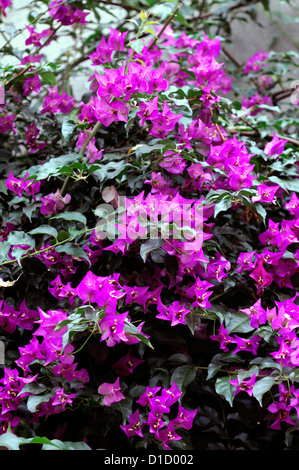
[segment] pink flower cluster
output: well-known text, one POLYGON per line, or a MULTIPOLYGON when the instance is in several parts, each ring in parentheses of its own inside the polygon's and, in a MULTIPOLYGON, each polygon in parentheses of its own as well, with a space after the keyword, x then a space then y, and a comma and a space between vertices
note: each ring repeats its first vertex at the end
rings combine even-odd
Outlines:
POLYGON ((56 85, 52 88, 49 88, 47 96, 45 96, 42 111, 41 109, 41 114, 49 114, 60 113, 67 114, 73 109, 75 105, 75 101, 73 97, 68 96, 64 90, 60 94, 56 85))
MULTIPOLYGON (((76 399, 77 393, 89 380, 87 370, 77 368, 73 344, 65 343, 69 330, 70 316, 67 308, 79 304, 84 312, 88 307, 97 313, 96 323, 100 341, 111 349, 120 344, 130 347, 149 337, 143 330, 145 321, 132 322, 131 311, 138 310, 144 314, 153 313, 158 320, 169 322, 170 326, 185 325, 190 315, 212 308, 214 290, 235 271, 254 285, 258 297, 254 304, 239 310, 250 318, 252 334, 242 336, 229 331, 224 319, 217 334, 210 336, 223 351, 241 355, 246 352, 256 356, 263 339, 258 330, 264 325, 273 329, 277 349, 270 355, 280 366, 293 368, 299 366, 297 329, 299 324, 298 296, 278 302, 270 309, 262 303, 262 294, 275 283, 280 288, 294 289, 292 278, 298 271, 299 249, 290 250, 299 240, 299 199, 294 191, 284 206, 288 217, 278 222, 268 217, 265 231, 257 236, 260 250, 240 252, 234 265, 217 249, 204 250, 206 242, 213 238, 215 204, 207 202, 206 194, 212 191, 226 191, 230 194, 247 190, 252 204, 276 204, 283 191, 280 186, 269 181, 258 180, 253 161, 244 141, 229 137, 212 119, 212 108, 230 88, 230 81, 217 58, 220 52, 220 40, 204 37, 202 41, 190 38, 184 32, 177 39, 169 25, 161 35, 162 47, 151 47, 145 43, 141 53, 128 54, 126 64, 114 68, 115 52, 126 53, 125 34, 111 28, 107 38, 103 37, 94 53, 90 55, 93 66, 98 67, 90 78, 91 99, 80 103, 78 119, 88 129, 79 132, 76 147, 82 151, 92 124, 98 122, 107 127, 116 122, 128 123, 131 118, 158 143, 172 139, 173 145, 162 154, 156 153, 157 165, 144 182, 145 188, 137 195, 124 198, 124 214, 120 210, 117 191, 113 192, 113 205, 118 215, 114 225, 118 232, 111 242, 104 243, 105 230, 93 229, 79 255, 71 255, 46 242, 36 256, 53 276, 48 292, 66 308, 28 310, 24 302, 16 309, 1 300, 0 326, 10 334, 18 327, 34 331, 30 343, 19 348, 20 357, 15 361, 25 377, 19 377, 19 371, 6 369, 0 386, 1 417, 4 423, 3 433, 9 423, 13 428, 20 421, 14 415, 23 398, 31 394, 21 390, 36 379, 35 366, 49 366, 59 386, 49 393, 32 414, 32 422, 41 417, 61 412, 76 399), (125 255, 139 247, 141 254, 151 240, 159 240, 158 251, 176 262, 175 274, 170 274, 165 267, 156 266, 151 278, 147 273, 139 283, 123 278, 119 272, 106 276, 97 275, 93 267, 104 251, 125 255), (191 87, 201 91, 195 115, 186 122, 171 92, 171 85, 178 88, 191 87), (75 287, 72 281, 81 261, 88 264, 75 287), (165 289, 173 290, 174 298, 167 301, 163 296, 165 289), (181 195, 180 188, 187 194, 197 190, 198 197, 188 198, 181 195), (173 183, 185 171, 187 176, 181 186, 173 183), (200 157, 197 162, 190 162, 189 155, 194 150, 200 157), (161 52, 170 50, 166 58, 161 52), (181 60, 187 65, 182 71, 181 60)), ((148 387, 136 402, 136 409, 121 427, 128 437, 137 436, 143 438, 145 431, 169 451, 172 442, 181 439, 177 429, 191 429, 196 412, 187 410, 178 402, 183 393, 174 381, 170 388, 148 387), (169 418, 174 404, 178 409, 176 418, 169 418)), ((131 350, 111 367, 118 376, 114 383, 103 382, 98 389, 103 405, 109 406, 124 399, 119 376, 128 377, 144 360, 134 356, 131 350)), ((75 100, 55 85, 44 98, 41 114, 48 116, 57 113, 67 114, 75 107, 75 100)), ((88 14, 63 2, 55 0, 49 5, 51 17, 66 26, 78 23, 84 25, 88 14)), ((281 417, 271 426, 276 430, 282 420, 293 423, 287 416, 291 406, 298 412, 298 391, 292 386, 289 396, 281 383, 279 399, 267 409, 281 417)), ((6 183, 7 189, 19 197, 28 194, 36 201, 42 182, 30 179, 28 173, 22 178, 16 178, 10 170, 6 183)), ((70 194, 63 195, 58 190, 39 197, 40 213, 47 216, 63 211, 71 201, 70 194)), ((254 374, 243 379, 239 375, 229 382, 236 388, 235 394, 246 391, 251 397, 255 383, 261 378, 254 374)), ((37 141, 40 131, 34 121, 26 130, 26 144, 33 151, 45 149, 45 144, 37 141)), ((287 141, 274 135, 264 148, 265 156, 279 158, 287 141)), ((91 165, 103 159, 103 149, 99 150, 94 136, 86 147, 85 160, 91 165)), ((254 105, 272 103, 271 99, 257 94, 241 103, 254 115, 259 111, 254 105)), ((260 52, 246 62, 245 73, 260 70, 268 55, 260 52)), ((37 74, 24 80, 23 95, 39 91, 42 85, 37 74)), ((0 117, 0 132, 15 131, 14 123, 15 115, 5 115, 0 117)), ((49 29, 39 33, 28 27, 30 34, 27 43, 39 47, 41 39, 49 36, 49 29)), ((2 239, 6 241, 14 227, 6 223, 2 239)), ((238 209, 240 201, 237 197, 232 210, 238 209)), ((84 317, 89 326, 93 323, 84 317)))
POLYGON ((80 23, 83 25, 87 24, 86 17, 91 13, 85 12, 77 8, 75 10, 72 6, 68 5, 66 0, 55 0, 50 3, 49 8, 49 13, 52 18, 56 20, 63 25, 66 26, 72 25, 76 23, 80 23))
MULTIPOLYGON (((177 403, 182 393, 174 381, 169 389, 158 387, 146 387, 145 391, 138 399, 136 403, 147 410, 145 417, 142 410, 142 419, 139 408, 129 416, 127 425, 120 425, 121 429, 125 432, 128 438, 135 436, 144 437, 143 433, 147 432, 167 450, 171 449, 170 445, 173 441, 180 440, 181 436, 177 432, 180 428, 188 430, 191 429, 197 410, 187 410, 180 403, 178 407, 177 416, 172 420, 166 415, 171 412, 171 407, 177 403)), ((104 383, 100 386, 98 391, 103 397, 103 404, 108 406, 125 398, 121 391, 119 377, 114 384, 104 383)))
POLYGON ((35 181, 34 179, 30 179, 29 173, 27 172, 24 178, 20 178, 14 177, 13 173, 10 171, 9 175, 6 181, 6 187, 11 191, 21 198, 23 194, 23 191, 31 195, 34 200, 36 200, 36 194, 40 191, 41 181, 35 181))

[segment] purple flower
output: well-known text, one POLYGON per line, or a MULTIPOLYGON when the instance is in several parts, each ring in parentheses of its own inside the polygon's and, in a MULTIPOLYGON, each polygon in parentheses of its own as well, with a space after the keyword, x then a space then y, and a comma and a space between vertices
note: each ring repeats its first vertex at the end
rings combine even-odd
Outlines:
POLYGON ((140 127, 143 126, 145 121, 148 120, 152 121, 154 119, 158 118, 160 114, 158 108, 158 96, 153 99, 153 100, 149 101, 146 103, 141 101, 139 104, 140 112, 139 110, 136 114, 140 119, 139 123, 140 127))
POLYGON ((212 284, 207 281, 203 281, 198 277, 193 285, 187 289, 186 294, 189 297, 193 298, 193 300, 195 296, 195 300, 191 303, 192 307, 208 308, 212 306, 208 299, 213 292, 208 290, 210 287, 214 287, 213 284, 212 284))
POLYGON ((269 264, 273 266, 277 266, 281 257, 283 256, 283 252, 279 251, 280 252, 273 252, 269 250, 267 249, 269 248, 264 248, 263 252, 260 254, 256 254, 257 261, 259 261, 259 260, 266 264, 269 264))
POLYGON ((128 312, 122 314, 116 313, 106 314, 104 318, 101 320, 99 325, 102 332, 101 341, 106 340, 107 346, 111 347, 118 343, 122 341, 126 343, 127 339, 126 334, 124 330, 125 322, 127 318, 128 312))
POLYGON ((177 434, 175 430, 174 425, 172 421, 171 420, 165 430, 158 432, 158 438, 167 450, 171 450, 171 447, 168 446, 172 443, 170 442, 176 441, 182 439, 182 437, 177 434))
POLYGON ((193 425, 193 421, 197 413, 197 409, 192 411, 186 409, 180 404, 179 403, 179 408, 177 416, 172 422, 175 427, 178 427, 183 428, 187 430, 191 429, 192 425, 193 425))
POLYGON ((283 140, 278 138, 275 132, 274 131, 273 136, 271 142, 267 143, 264 149, 265 154, 270 156, 275 155, 280 155, 284 150, 284 144, 288 142, 287 140, 283 140))
POLYGON ((114 384, 108 383, 104 383, 100 385, 98 389, 98 393, 103 396, 102 403, 107 406, 109 406, 113 403, 118 402, 124 399, 125 399, 125 397, 121 392, 120 384, 119 381, 119 377, 118 377, 114 384))
POLYGON ((276 204, 276 200, 275 195, 279 188, 280 188, 278 185, 274 186, 269 186, 261 184, 262 185, 258 185, 257 190, 258 192, 257 196, 252 197, 252 202, 272 202, 270 203, 276 204))
POLYGON ((252 261, 252 258, 256 255, 255 251, 250 251, 248 252, 241 252, 238 257, 237 262, 237 263, 239 267, 235 270, 240 274, 241 274, 243 270, 250 271, 254 268, 256 263, 252 261))
POLYGON ((279 227, 279 222, 276 223, 269 219, 268 224, 268 228, 265 232, 261 233, 258 237, 260 242, 264 245, 268 243, 272 245, 277 245, 277 241, 280 236, 279 227))
POLYGON ((158 435, 159 429, 163 428, 164 424, 165 424, 162 419, 161 416, 157 415, 156 412, 154 412, 150 411, 148 414, 148 419, 146 423, 147 424, 149 425, 149 432, 154 434, 157 439, 158 437, 158 435))
POLYGON ((127 122, 128 116, 129 108, 123 101, 117 100, 119 101, 114 101, 110 103, 104 99, 99 99, 97 98, 95 102, 95 110, 94 108, 95 117, 106 127, 110 126, 114 122, 120 121, 127 122))
POLYGON ((41 87, 41 84, 38 73, 33 78, 27 77, 24 82, 23 89, 23 95, 26 96, 32 92, 34 92, 37 94, 38 94, 41 87))
POLYGON ((236 343, 236 341, 230 336, 229 335, 229 330, 226 330, 223 324, 221 324, 217 335, 211 335, 210 338, 211 339, 219 342, 220 344, 220 349, 224 350, 225 352, 229 351, 228 344, 232 343, 236 343))
MULTIPOLYGON (((299 418, 299 389, 295 390, 294 391, 294 386, 291 386, 291 390, 290 392, 287 388, 284 391, 287 397, 290 397, 291 395, 290 402, 290 406, 294 407, 297 413, 297 414, 299 418)), ((281 391, 281 395, 282 397, 282 393, 281 391)))
POLYGON ((247 74, 252 71, 257 71, 259 70, 266 65, 265 62, 269 55, 269 52, 265 52, 262 50, 260 50, 247 60, 244 69, 244 74, 247 74))
POLYGON ((108 45, 104 36, 103 36, 100 41, 95 51, 91 54, 89 56, 92 62, 92 65, 95 66, 100 65, 106 63, 110 63, 112 59, 112 55, 113 49, 110 44, 108 47, 108 45))
POLYGON ((282 340, 280 346, 279 350, 274 352, 270 353, 279 364, 283 367, 288 367, 288 366, 292 367, 292 359, 291 357, 294 352, 294 350, 290 344, 286 343, 282 340))
POLYGON ((249 99, 244 96, 243 101, 242 99, 242 104, 244 108, 251 108, 253 109, 249 111, 250 115, 254 116, 263 110, 257 106, 263 104, 265 104, 269 106, 273 106, 273 104, 272 100, 270 96, 264 96, 260 95, 258 92, 250 98, 249 99))
POLYGON ((63 89, 61 96, 58 91, 57 84, 54 87, 48 90, 47 96, 45 96, 43 106, 40 114, 49 114, 58 113, 68 114, 73 108, 75 104, 74 98, 67 95, 63 89))
POLYGON ((127 376, 131 375, 136 367, 141 364, 145 362, 145 361, 135 357, 131 355, 131 354, 130 350, 128 353, 115 363, 112 365, 112 369, 119 375, 123 376, 127 376))
POLYGON ((253 270, 249 276, 255 280, 257 287, 257 293, 259 294, 264 287, 269 286, 272 284, 273 278, 265 269, 262 261, 259 261, 256 268, 253 270))
POLYGON ((87 145, 86 150, 87 152, 86 157, 86 158, 90 164, 93 164, 95 161, 103 159, 102 158, 104 149, 98 150, 95 144, 96 143, 92 141, 87 145))
POLYGON ((154 398, 156 394, 160 391, 161 387, 146 387, 146 388, 145 392, 139 397, 139 399, 135 402, 140 404, 143 406, 145 406, 149 404, 150 403, 150 399, 154 398))
POLYGON ((159 416, 170 412, 170 406, 168 402, 169 401, 169 397, 165 395, 163 396, 156 396, 152 398, 149 399, 149 407, 154 416, 159 416))
POLYGON ((281 430, 281 423, 284 422, 291 425, 296 425, 296 423, 290 418, 289 414, 291 410, 292 406, 284 402, 274 402, 267 408, 272 414, 276 415, 275 420, 269 427, 273 429, 281 430))
POLYGON ((56 328, 58 323, 62 321, 67 319, 68 316, 67 313, 60 310, 50 310, 45 312, 38 306, 38 311, 41 319, 35 322, 40 325, 38 329, 34 332, 34 335, 39 336, 43 336, 44 338, 53 337, 61 337, 68 330, 67 324, 61 328, 57 330, 56 328))
POLYGON ((65 394, 64 389, 65 388, 59 388, 61 389, 56 389, 55 393, 55 397, 52 403, 53 406, 58 406, 58 405, 62 406, 63 411, 64 410, 67 403, 72 404, 73 400, 73 398, 76 398, 76 393, 70 394, 69 395, 65 394))
POLYGON ((15 113, 10 115, 7 115, 0 117, 0 133, 3 133, 12 131, 16 134, 16 130, 14 122, 16 117, 15 113))
MULTIPOLYGON (((32 27, 26 25, 27 30, 30 34, 29 38, 26 39, 25 44, 26 45, 31 45, 31 44, 38 48, 42 46, 42 44, 40 40, 43 38, 49 37, 52 33, 53 31, 50 29, 46 29, 39 33, 32 27)), ((49 41, 46 43, 48 44, 51 42, 49 41)))
POLYGON ((178 401, 178 399, 182 396, 182 392, 181 391, 175 382, 174 381, 169 389, 163 389, 161 395, 161 397, 166 397, 167 400, 166 401, 167 405, 170 406, 178 401))
POLYGON ((47 215, 57 214, 57 212, 64 209, 65 205, 69 203, 71 200, 71 196, 68 194, 64 195, 66 196, 61 196, 60 191, 58 188, 55 193, 49 193, 49 194, 45 196, 40 198, 40 199, 42 203, 40 211, 42 214, 47 215))
POLYGON ((14 176, 12 172, 13 171, 10 171, 7 179, 6 180, 6 188, 14 192, 17 196, 21 198, 22 197, 23 185, 22 187, 23 180, 15 177, 14 176))
POLYGON ((291 197, 288 203, 286 203, 284 207, 288 210, 289 210, 290 214, 296 216, 297 219, 299 215, 299 199, 296 194, 297 193, 293 192, 291 197))
POLYGON ((12 5, 12 4, 11 0, 0 0, 0 15, 3 15, 5 17, 7 16, 5 10, 8 7, 12 5))
POLYGON ((229 186, 236 191, 240 190, 242 188, 251 188, 254 177, 252 173, 253 170, 255 166, 254 164, 251 165, 245 164, 241 166, 235 166, 229 165, 231 172, 230 170, 229 177, 229 186))
POLYGON ((71 25, 78 22, 84 25, 86 24, 86 16, 91 13, 86 13, 78 9, 74 10, 71 6, 65 4, 67 0, 55 0, 50 3, 49 8, 49 14, 63 25, 68 26, 66 25, 71 25))
POLYGON ((25 300, 23 300, 20 305, 19 308, 20 314, 17 319, 17 325, 27 330, 29 330, 33 329, 35 319, 38 319, 39 316, 37 311, 32 309, 29 309, 26 307, 25 300))
POLYGON ((227 277, 227 271, 229 271, 231 267, 231 263, 227 260, 219 253, 217 252, 215 256, 215 260, 211 260, 207 267, 208 273, 211 278, 216 278, 218 282, 222 282, 220 281, 225 277, 227 277))
POLYGON ((299 306, 294 302, 294 298, 279 302, 275 302, 278 309, 278 312, 276 316, 272 321, 272 327, 278 330, 280 333, 287 330, 292 330, 299 327, 299 306))
POLYGON ((1 300, 0 303, 0 326, 3 326, 4 330, 10 333, 14 332, 16 328, 18 317, 20 314, 20 312, 16 310, 3 300, 1 300))
POLYGON ((125 305, 129 304, 136 303, 134 304, 145 305, 144 304, 149 297, 151 295, 147 292, 149 288, 148 286, 140 287, 136 286, 132 287, 124 285, 123 287, 126 292, 126 296, 125 305))
POLYGON ((236 387, 234 394, 235 395, 243 391, 247 393, 251 397, 253 392, 253 387, 256 381, 256 374, 253 374, 251 377, 247 377, 240 381, 239 375, 236 380, 235 378, 234 380, 231 380, 228 382, 236 387))
POLYGON ((125 38, 128 33, 128 31, 122 32, 119 31, 110 27, 109 28, 109 35, 107 39, 107 44, 112 50, 117 51, 123 52, 125 48, 125 44, 124 42, 125 38))
POLYGON ((258 299, 258 300, 254 305, 249 308, 244 309, 240 309, 240 311, 245 313, 251 318, 250 323, 250 324, 253 328, 257 328, 261 325, 266 323, 267 321, 267 313, 261 306, 261 299, 258 299))
POLYGON ((12 172, 10 170, 10 172, 7 179, 6 180, 6 188, 14 192, 17 196, 21 198, 22 196, 22 192, 24 191, 30 194, 33 198, 35 201, 35 194, 39 191, 41 183, 40 181, 36 181, 26 178, 30 178, 29 177, 28 171, 23 179, 19 179, 13 176, 12 172))
POLYGON ((235 353, 243 351, 248 351, 255 355, 257 354, 257 350, 259 346, 259 342, 261 341, 261 337, 259 335, 255 335, 251 338, 247 339, 248 338, 242 338, 236 335, 235 336, 235 341, 237 345, 237 346, 233 352, 235 353))
POLYGON ((30 342, 26 346, 22 347, 19 347, 20 357, 16 362, 17 365, 25 371, 27 372, 31 372, 29 366, 32 362, 37 361, 41 361, 45 359, 44 353, 43 355, 41 351, 41 346, 37 338, 33 337, 30 342))
POLYGON ((120 427, 126 434, 129 437, 137 435, 140 437, 143 437, 142 428, 143 427, 145 423, 141 423, 140 420, 139 414, 139 410, 137 409, 134 413, 130 415, 128 419, 129 423, 130 424, 124 425, 120 425, 120 427))

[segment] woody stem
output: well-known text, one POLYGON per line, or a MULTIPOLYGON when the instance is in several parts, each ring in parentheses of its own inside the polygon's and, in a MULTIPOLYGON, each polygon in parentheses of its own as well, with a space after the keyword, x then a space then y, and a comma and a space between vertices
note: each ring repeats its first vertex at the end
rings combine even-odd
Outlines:
MULTIPOLYGON (((101 123, 99 120, 95 125, 92 131, 89 133, 87 138, 84 143, 80 152, 81 159, 82 158, 83 158, 87 147, 88 145, 91 141, 98 131, 101 125, 101 123)), ((63 184, 62 188, 60 192, 61 195, 64 196, 68 185, 70 180, 70 176, 67 176, 63 184)))

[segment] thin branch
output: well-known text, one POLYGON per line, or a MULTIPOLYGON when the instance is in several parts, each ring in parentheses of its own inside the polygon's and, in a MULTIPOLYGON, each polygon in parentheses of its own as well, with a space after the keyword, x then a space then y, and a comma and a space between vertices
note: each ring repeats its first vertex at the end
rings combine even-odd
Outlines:
MULTIPOLYGON (((16 75, 14 76, 5 83, 4 86, 8 86, 9 85, 17 79, 26 73, 34 64, 31 63, 28 65, 16 75)), ((33 53, 32 55, 37 55, 41 50, 41 49, 45 47, 56 33, 60 28, 62 25, 60 24, 57 28, 53 30, 51 34, 47 39, 44 44, 43 44, 36 49, 33 53)))
MULTIPOLYGON (((220 136, 223 142, 227 141, 226 140, 226 139, 223 135, 218 124, 216 122, 215 125, 220 136)), ((211 117, 213 116, 213 112, 211 108, 209 108, 211 117)))
MULTIPOLYGON (((220 16, 224 13, 223 10, 220 10, 220 11, 204 13, 205 14, 201 14, 197 17, 192 20, 198 22, 196 21, 204 20, 213 16, 220 16)), ((244 1, 240 1, 242 2, 239 2, 226 9, 225 12, 226 15, 230 12, 243 7, 250 6, 248 3, 244 3, 244 1)), ((253 3, 257 3, 258 0, 254 0, 253 3)))
POLYGON ((166 28, 171 22, 180 9, 182 5, 180 2, 177 7, 172 14, 167 20, 164 24, 162 28, 159 32, 158 34, 149 46, 148 49, 149 51, 154 46, 159 38, 163 33, 166 28))
MULTIPOLYGON (((236 128, 228 128, 225 130, 231 134, 235 134, 240 133, 243 135, 252 136, 258 136, 258 132, 256 131, 249 131, 243 130, 236 128)), ((294 138, 278 134, 277 135, 277 136, 279 139, 286 140, 290 143, 294 145, 299 147, 299 140, 295 139, 294 138)), ((269 133, 264 136, 266 138, 273 138, 273 135, 269 133)))
MULTIPOLYGON (((87 147, 88 145, 91 141, 98 131, 101 125, 101 123, 99 120, 95 125, 92 131, 90 132, 89 133, 87 138, 83 145, 81 150, 80 153, 81 158, 83 158, 87 147)), ((67 176, 63 184, 62 188, 60 192, 61 196, 64 196, 66 192, 66 190, 71 178, 70 176, 67 176)))
POLYGON ((224 54, 240 69, 244 66, 228 51, 225 46, 222 46, 221 49, 224 54))
MULTIPOLYGON (((14 36, 14 37, 6 41, 6 43, 0 48, 0 52, 12 41, 26 30, 27 28, 26 26, 32 26, 35 23, 43 16, 51 10, 51 8, 48 8, 47 10, 41 13, 35 18, 27 25, 26 25, 25 28, 19 30, 14 36)), ((62 2, 56 5, 57 7, 64 4, 65 3, 64 0, 62 0, 62 2)))
POLYGON ((275 104, 279 101, 284 99, 292 95, 294 91, 294 89, 289 89, 291 90, 284 90, 284 92, 276 95, 273 94, 271 98, 272 98, 273 104, 275 104))
POLYGON ((101 3, 105 4, 109 6, 116 6, 124 9, 128 11, 134 11, 139 12, 143 11, 139 8, 131 5, 128 5, 124 3, 120 3, 102 0, 99 0, 99 3, 101 3))

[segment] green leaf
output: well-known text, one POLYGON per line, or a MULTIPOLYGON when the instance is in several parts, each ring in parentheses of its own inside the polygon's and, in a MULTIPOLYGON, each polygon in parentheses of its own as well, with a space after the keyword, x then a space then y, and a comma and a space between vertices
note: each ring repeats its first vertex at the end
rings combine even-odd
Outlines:
POLYGON ((274 384, 278 384, 277 383, 276 377, 272 376, 268 376, 258 380, 254 385, 252 391, 253 395, 258 401, 261 406, 263 406, 262 399, 264 394, 270 390, 274 384))
POLYGON ((7 241, 12 245, 29 245, 30 247, 34 247, 35 245, 35 240, 23 231, 12 231, 8 236, 7 241))
POLYGON ((182 24, 188 28, 193 29, 192 25, 191 25, 179 11, 175 16, 174 19, 175 20, 182 24))
POLYGON ((40 396, 38 395, 30 395, 27 401, 27 407, 30 412, 33 413, 36 411, 37 406, 41 404, 42 403, 46 402, 51 398, 52 394, 50 392, 48 393, 40 396))
POLYGON ((84 442, 75 442, 67 441, 63 442, 59 440, 55 439, 52 439, 49 444, 47 443, 43 445, 42 450, 55 450, 55 448, 53 449, 54 446, 60 450, 75 450, 79 451, 86 450, 84 451, 91 450, 91 448, 84 442))
POLYGON ((143 41, 142 39, 138 39, 133 41, 130 41, 129 45, 137 54, 141 54, 144 46, 143 41))
POLYGON ((148 33, 151 34, 157 38, 157 36, 156 32, 152 29, 149 28, 149 29, 144 30, 144 33, 148 33))
POLYGON ((49 225, 42 225, 28 232, 30 235, 41 234, 45 234, 55 237, 53 238, 57 238, 58 234, 57 230, 53 227, 49 225))
POLYGON ((218 394, 223 396, 229 403, 232 407, 233 405, 233 401, 234 397, 235 387, 231 384, 228 382, 232 379, 229 377, 224 376, 217 379, 215 385, 215 389, 218 394))
POLYGON ((163 243, 163 240, 159 238, 157 239, 149 239, 144 243, 140 246, 140 255, 143 261, 146 262, 147 255, 152 251, 157 249, 160 248, 163 243))
POLYGON ((52 86, 55 86, 56 84, 56 80, 55 76, 52 72, 46 71, 42 72, 39 72, 39 74, 46 84, 48 84, 52 86))
POLYGON ((113 403, 111 406, 111 408, 113 408, 120 412, 122 416, 122 423, 125 424, 127 423, 129 417, 132 412, 132 400, 126 398, 124 399, 123 399, 118 402, 113 403))
POLYGON ((7 256, 11 248, 11 246, 9 242, 5 240, 0 243, 0 263, 7 259, 7 256))
POLYGON ((44 385, 45 384, 32 382, 25 385, 18 394, 18 396, 20 396, 25 393, 29 393, 28 392, 34 395, 36 395, 42 393, 46 390, 47 387, 44 385))
POLYGON ((76 123, 73 121, 69 119, 66 119, 62 124, 62 128, 61 130, 64 141, 67 142, 70 138, 74 131, 76 127, 76 123))
POLYGON ((12 431, 7 431, 7 432, 1 435, 0 438, 0 447, 4 447, 8 449, 9 450, 20 450, 19 447, 23 439, 23 438, 18 437, 11 432, 12 431))
POLYGON ((194 366, 190 365, 183 365, 178 367, 173 371, 170 381, 171 385, 174 381, 183 394, 184 394, 188 385, 195 379, 196 375, 196 369, 194 366))
POLYGON ((233 108, 238 109, 236 110, 240 110, 242 109, 242 105, 241 103, 237 101, 233 101, 231 104, 233 108))
POLYGON ((149 339, 141 333, 139 331, 131 322, 125 321, 124 330, 127 333, 135 337, 141 341, 145 344, 152 349, 154 349, 149 339))
POLYGON ((225 316, 225 323, 226 329, 230 331, 230 333, 246 333, 250 332, 254 329, 250 324, 251 318, 246 313, 240 312, 232 312, 234 313, 227 312, 225 316))
POLYGON ((214 217, 216 217, 221 212, 225 212, 229 209, 230 209, 233 203, 230 197, 224 197, 222 200, 216 203, 215 202, 214 217))
POLYGON ((35 175, 36 180, 43 180, 48 178, 51 176, 59 176, 61 167, 68 165, 77 161, 80 159, 80 154, 68 154, 52 158, 47 162, 42 165, 36 165, 31 167, 27 170, 24 170, 19 177, 24 178, 27 171, 28 171, 29 176, 35 175))
POLYGON ((31 223, 33 212, 41 205, 38 203, 34 203, 30 204, 27 204, 27 205, 23 207, 23 212, 29 220, 31 223))
POLYGON ((57 252, 67 253, 68 254, 75 258, 81 258, 86 260, 89 264, 90 265, 91 264, 88 256, 84 250, 80 247, 74 244, 70 243, 65 243, 55 248, 57 252))
POLYGON ((86 226, 87 221, 85 216, 79 212, 71 211, 67 212, 64 212, 62 213, 51 217, 51 219, 62 219, 68 221, 75 221, 80 222, 86 226))
POLYGON ((270 176, 268 179, 272 182, 279 185, 281 188, 288 192, 299 192, 299 178, 295 179, 293 179, 282 177, 270 176))
POLYGON ((26 439, 23 444, 48 444, 56 447, 58 447, 54 445, 56 444, 52 444, 52 441, 45 437, 41 437, 37 436, 31 439, 26 439))
POLYGON ((219 370, 223 368, 225 369, 227 363, 234 363, 234 365, 237 363, 241 363, 243 362, 241 358, 232 351, 228 351, 228 352, 219 353, 215 355, 212 359, 211 363, 209 364, 208 369, 207 380, 211 379, 213 377, 217 374, 219 370))

